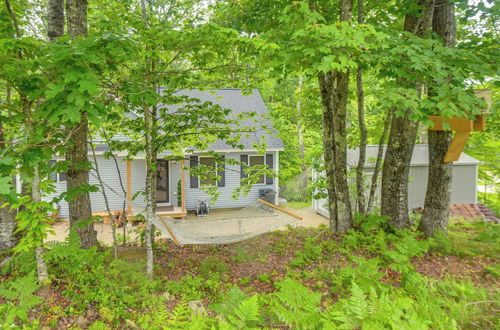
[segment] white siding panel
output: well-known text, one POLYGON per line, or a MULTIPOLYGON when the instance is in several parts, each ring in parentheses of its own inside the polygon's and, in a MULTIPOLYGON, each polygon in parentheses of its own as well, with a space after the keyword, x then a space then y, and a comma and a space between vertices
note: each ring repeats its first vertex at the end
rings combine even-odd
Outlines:
POLYGON ((455 204, 464 203, 477 203, 477 165, 470 165, 466 166, 453 166, 453 175, 452 186, 451 203, 455 204))

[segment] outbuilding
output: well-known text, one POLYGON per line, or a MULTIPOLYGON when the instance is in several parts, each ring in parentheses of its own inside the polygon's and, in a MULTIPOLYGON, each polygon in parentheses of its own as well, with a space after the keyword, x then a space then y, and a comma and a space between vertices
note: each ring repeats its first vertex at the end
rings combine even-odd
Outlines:
MULTIPOLYGON (((452 163, 453 170, 453 175, 451 189, 451 204, 477 203, 477 191, 478 165, 482 163, 474 158, 462 152, 459 159, 452 163)), ((413 150, 408 187, 408 203, 410 209, 416 209, 424 206, 425 196, 427 187, 429 160, 428 144, 417 144, 413 150)), ((371 178, 375 165, 378 149, 378 145, 368 145, 366 151, 366 160, 364 169, 365 175, 365 182, 367 185, 371 182, 371 178)), ((328 217, 327 198, 313 199, 313 209, 324 216, 328 217)), ((359 148, 354 149, 349 149, 347 153, 347 161, 349 168, 353 170, 357 167, 359 156, 359 148)), ((313 180, 317 180, 325 176, 324 172, 318 172, 313 170, 313 180)), ((376 205, 380 205, 380 182, 377 191, 376 205)), ((352 181, 354 187, 354 177, 352 181)), ((368 187, 365 191, 370 191, 368 187)))

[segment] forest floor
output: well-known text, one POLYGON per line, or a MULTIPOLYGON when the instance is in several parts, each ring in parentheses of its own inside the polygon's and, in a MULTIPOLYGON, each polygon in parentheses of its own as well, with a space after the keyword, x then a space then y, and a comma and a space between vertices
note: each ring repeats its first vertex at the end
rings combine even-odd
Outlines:
MULTIPOLYGON (((118 248, 118 259, 113 260, 110 252, 74 250, 68 243, 56 243, 47 254, 51 282, 40 305, 30 311, 27 323, 49 328, 88 328, 92 329, 153 328, 162 328, 174 321, 191 322, 184 313, 189 301, 201 301, 209 318, 215 322, 232 319, 227 314, 231 304, 242 305, 245 297, 262 296, 258 309, 262 315, 244 326, 287 328, 284 324, 291 321, 281 319, 285 315, 274 311, 273 302, 277 299, 295 299, 300 305, 305 297, 286 298, 285 279, 293 279, 300 286, 290 290, 299 295, 302 289, 320 296, 319 306, 305 310, 295 310, 294 303, 280 300, 279 304, 289 306, 297 319, 310 317, 317 307, 323 314, 335 307, 348 316, 351 302, 349 297, 356 294, 354 281, 360 286, 366 301, 361 303, 369 311, 360 316, 359 322, 369 322, 374 310, 384 310, 382 296, 386 294, 390 302, 401 300, 405 307, 400 307, 403 314, 415 309, 415 314, 433 328, 446 328, 455 324, 460 328, 494 328, 498 325, 500 289, 500 263, 499 225, 455 220, 451 226, 448 237, 430 241, 424 240, 412 233, 388 234, 378 228, 368 232, 354 231, 346 235, 332 234, 326 226, 296 228, 276 231, 239 243, 226 245, 178 246, 169 240, 160 240, 155 249, 155 281, 149 283, 145 278, 145 248, 141 246, 126 246, 118 248)), ((6 282, 29 271, 27 261, 19 256, 20 260, 12 262, 10 272, 0 274, 0 282, 6 282)), ((0 291, 0 303, 6 302, 0 291)))

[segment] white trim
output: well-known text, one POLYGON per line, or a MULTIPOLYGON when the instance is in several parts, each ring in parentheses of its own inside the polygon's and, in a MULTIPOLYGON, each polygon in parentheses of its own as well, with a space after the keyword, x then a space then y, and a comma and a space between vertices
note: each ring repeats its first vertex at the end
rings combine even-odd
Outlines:
MULTIPOLYGON (((262 157, 263 159, 263 164, 261 165, 267 165, 266 162, 266 155, 263 155, 259 154, 257 155, 248 155, 248 166, 251 167, 252 167, 251 162, 251 157, 262 157)), ((265 175, 263 175, 263 182, 257 182, 252 185, 266 185, 266 179, 267 179, 265 175)))
MULTIPOLYGON (((157 206, 169 206, 171 205, 171 201, 170 180, 170 176, 171 172, 170 167, 170 161, 168 160, 164 160, 167 162, 167 169, 168 173, 167 178, 168 182, 167 187, 167 196, 168 200, 169 201, 165 202, 156 203, 157 206)), ((159 160, 163 160, 165 159, 157 159, 159 160)), ((157 180, 156 183, 157 184, 158 184, 157 180)), ((154 174, 157 175, 157 174, 158 173, 154 174)), ((157 191, 157 186, 156 189, 157 191)), ((158 168, 157 169, 158 171, 158 168)))
POLYGON ((478 204, 478 167, 476 164, 475 168, 475 172, 474 191, 474 203, 478 204))
MULTIPOLYGON (((201 164, 201 158, 209 158, 214 159, 215 165, 215 170, 216 176, 218 172, 218 168, 217 159, 212 156, 198 156, 198 160, 197 165, 201 164)), ((207 187, 218 187, 218 180, 214 180, 215 183, 213 185, 209 184, 205 184, 202 186, 207 187)), ((197 176, 198 180, 198 189, 202 189, 201 179, 199 175, 197 176)), ((191 189, 195 189, 197 188, 193 188, 191 189)))
POLYGON ((276 174, 277 174, 274 179, 275 185, 275 205, 278 205, 279 199, 279 151, 276 151, 275 154, 275 162, 274 160, 275 168, 277 169, 273 169, 276 174))
MULTIPOLYGON (((202 153, 213 152, 218 154, 239 153, 259 152, 262 150, 254 149, 207 149, 198 151, 196 150, 190 153, 185 153, 185 156, 194 155, 198 155, 202 153)), ((112 153, 116 156, 120 157, 124 157, 128 156, 127 151, 121 151, 117 153, 112 153)), ((133 159, 145 159, 145 153, 139 153, 131 158, 133 159)), ((284 148, 271 148, 266 150, 266 152, 271 152, 284 151, 284 148)), ((171 156, 175 154, 164 151, 163 153, 158 153, 158 157, 167 156, 171 156)), ((103 155, 106 151, 96 151, 96 155, 103 155)), ((92 155, 91 150, 87 155, 92 155)))

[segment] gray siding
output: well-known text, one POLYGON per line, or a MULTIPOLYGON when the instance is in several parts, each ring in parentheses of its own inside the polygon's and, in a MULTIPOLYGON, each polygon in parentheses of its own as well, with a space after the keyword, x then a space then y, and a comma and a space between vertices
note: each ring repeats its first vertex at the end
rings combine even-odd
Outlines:
MULTIPOLYGON (((231 195, 234 189, 240 186, 240 165, 227 165, 225 173, 225 187, 219 187, 220 193, 221 192, 216 201, 212 201, 210 197, 200 188, 190 188, 189 181, 189 175, 186 173, 185 187, 186 191, 186 209, 191 210, 197 209, 196 208, 198 200, 205 199, 212 202, 211 208, 228 208, 245 207, 255 202, 259 197, 259 189, 267 188, 271 188, 278 192, 278 180, 275 179, 272 185, 261 184, 257 184, 253 186, 248 194, 243 196, 239 196, 237 199, 233 199, 231 195)), ((227 159, 234 159, 239 161, 241 154, 255 155, 258 153, 240 152, 234 152, 225 154, 227 159)), ((173 170, 171 173, 175 175, 179 175, 174 177, 171 183, 175 186, 180 178, 180 170, 173 170)), ((274 156, 274 171, 279 164, 277 160, 278 156, 278 152, 268 152, 274 156)), ((189 167, 189 161, 186 161, 186 167, 189 167)), ((172 166, 178 169, 178 163, 172 166)), ((172 191, 177 191, 175 187, 172 191)))
MULTIPOLYGON (((97 158, 100 175, 104 182, 121 195, 122 191, 119 181, 117 169, 113 159, 106 159, 102 156, 98 155, 97 158)), ((102 192, 100 191, 90 193, 91 203, 93 211, 105 211, 106 209, 105 203, 102 192)), ((120 210, 122 207, 123 199, 106 186, 105 189, 106 193, 111 210, 120 210)), ((50 200, 55 197, 56 197, 66 190, 66 182, 62 182, 60 183, 55 183, 56 188, 56 192, 45 197, 44 200, 50 200)), ((123 182, 126 189, 126 163, 123 158, 117 158, 123 182)), ((67 203, 65 201, 61 201, 59 205, 60 209, 60 216, 66 218, 69 216, 67 203)), ((89 172, 89 184, 96 185, 100 188, 98 180, 94 171, 89 172)))
MULTIPOLYGON (((451 204, 470 203, 477 203, 477 164, 472 164, 468 165, 453 165, 453 174, 451 192, 451 204)), ((408 203, 410 209, 418 208, 424 206, 428 177, 428 166, 412 166, 410 170, 410 176, 408 186, 408 203)), ((328 212, 326 203, 326 199, 321 199, 317 200, 313 200, 313 209, 324 216, 328 216, 328 212)), ((368 175, 364 182, 371 182, 372 169, 365 169, 365 173, 368 175)), ((377 191, 377 200, 376 205, 380 206, 380 181, 377 191)), ((313 179, 325 173, 313 173, 313 179)))
MULTIPOLYGON (((236 200, 231 197, 232 191, 240 185, 240 173, 239 165, 228 165, 225 174, 225 187, 219 187, 221 194, 210 208, 227 208, 244 207, 249 205, 257 199, 259 195, 259 189, 266 188, 272 188, 278 191, 278 181, 276 178, 273 185, 258 184, 253 186, 247 195, 238 197, 236 200)), ((123 193, 119 182, 118 173, 113 159, 105 159, 101 156, 97 156, 100 174, 104 182, 117 192, 117 194, 105 186, 105 189, 111 210, 120 210, 123 205, 123 193)), ((131 172, 131 177, 132 193, 135 197, 132 203, 137 206, 141 207, 145 207, 144 196, 146 169, 145 159, 136 159, 132 161, 131 172)), ((189 174, 187 171, 185 175, 186 209, 191 210, 196 209, 198 200, 205 199, 211 202, 211 198, 200 188, 190 188, 189 183, 189 174)), ((177 183, 180 179, 180 166, 179 162, 169 161, 169 182, 170 204, 177 205, 177 183)), ((91 199, 92 211, 107 211, 101 190, 90 194, 91 199)), ((126 170, 126 161, 124 157, 118 157, 119 167, 124 185, 126 190, 127 185, 126 170)), ((61 183, 56 183, 56 192, 44 198, 44 200, 49 200, 58 196, 66 190, 66 182, 61 183)), ((65 218, 69 217, 67 203, 63 201, 59 204, 60 210, 60 217, 65 218)), ((229 159, 234 159, 239 160, 241 154, 247 154, 251 155, 257 153, 239 153, 226 153, 225 156, 229 159)), ((91 173, 89 177, 90 184, 96 185, 100 188, 97 178, 91 173)), ((274 160, 274 170, 278 168, 277 152, 268 152, 273 154, 274 160)), ((185 165, 189 168, 189 161, 185 161, 185 165)))

